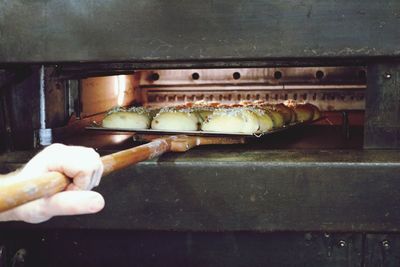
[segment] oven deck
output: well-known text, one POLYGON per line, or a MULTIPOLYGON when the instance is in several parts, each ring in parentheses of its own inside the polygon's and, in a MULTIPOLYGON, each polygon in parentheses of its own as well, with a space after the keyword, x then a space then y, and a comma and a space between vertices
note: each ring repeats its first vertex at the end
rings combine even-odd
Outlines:
MULTIPOLYGON (((96 189, 104 195, 108 204, 99 215, 56 218, 44 224, 33 226, 15 223, 0 225, 6 228, 57 228, 74 229, 78 228, 105 229, 204 231, 366 231, 399 231, 398 222, 400 218, 400 199, 398 174, 400 170, 400 154, 398 150, 318 149, 264 149, 270 144, 266 143, 201 147, 182 153, 167 153, 159 158, 137 164, 103 178, 101 185, 96 189)), ((15 167, 31 157, 34 151, 10 153, 1 157, 2 166, 15 167)), ((99 151, 105 154, 115 150, 105 148, 99 151)))

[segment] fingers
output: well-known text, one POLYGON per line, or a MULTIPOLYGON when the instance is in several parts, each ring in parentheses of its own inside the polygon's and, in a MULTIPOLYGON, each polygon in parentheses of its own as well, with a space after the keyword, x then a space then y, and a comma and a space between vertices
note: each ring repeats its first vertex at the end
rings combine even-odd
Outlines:
MULTIPOLYGON (((100 162, 101 163, 98 167, 94 172, 91 179, 91 183, 89 187, 91 188, 96 187, 100 184, 100 182, 104 169, 104 167, 102 163, 100 162)), ((99 157, 100 161, 102 160, 99 157)))
POLYGON ((95 213, 104 208, 104 199, 99 193, 91 191, 66 191, 54 195, 50 197, 36 200, 23 205, 16 208, 0 214, 0 220, 19 220, 31 223, 38 223, 43 222, 55 216, 87 214, 95 213))
POLYGON ((68 188, 68 190, 89 190, 98 185, 100 181, 103 171, 103 166, 99 154, 90 148, 74 146, 67 146, 60 144, 54 144, 46 148, 32 159, 24 168, 21 172, 21 175, 32 177, 37 176, 49 171, 58 171, 73 179, 73 183, 68 188))
POLYGON ((103 170, 103 166, 99 156, 95 151, 91 149, 87 151, 86 155, 82 155, 81 158, 85 161, 75 162, 72 161, 68 163, 64 163, 63 168, 63 172, 68 176, 73 178, 73 184, 67 190, 89 190, 94 187, 99 185, 102 176, 103 170))

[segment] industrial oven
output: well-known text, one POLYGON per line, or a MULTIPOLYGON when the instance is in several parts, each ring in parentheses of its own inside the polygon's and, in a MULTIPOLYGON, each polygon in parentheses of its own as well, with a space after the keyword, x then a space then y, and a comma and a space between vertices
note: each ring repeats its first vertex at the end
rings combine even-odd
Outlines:
POLYGON ((21 166, 45 145, 56 142, 94 147, 102 155, 142 144, 145 140, 134 132, 97 130, 96 126, 108 110, 116 106, 168 106, 201 100, 228 103, 262 100, 273 103, 289 100, 312 103, 320 108, 324 117, 316 122, 259 137, 248 138, 244 144, 201 146, 182 153, 168 153, 104 177, 98 190, 106 199, 106 209, 95 215, 54 218, 44 224, 4 223, 0 225, 0 263, 6 266, 107 266, 114 264, 125 266, 398 266, 400 262, 400 152, 400 3, 395 0, 382 3, 374 1, 242 1, 83 1, 19 1, 0 1, 0 155, 1 171, 5 173, 21 166))

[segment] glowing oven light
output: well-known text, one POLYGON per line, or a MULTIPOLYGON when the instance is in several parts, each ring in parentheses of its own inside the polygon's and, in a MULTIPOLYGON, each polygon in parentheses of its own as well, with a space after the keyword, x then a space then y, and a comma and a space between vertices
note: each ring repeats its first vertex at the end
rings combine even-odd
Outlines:
POLYGON ((120 143, 126 140, 127 139, 131 137, 128 135, 112 135, 111 138, 112 142, 116 144, 120 143))
POLYGON ((122 106, 124 102, 124 100, 126 89, 126 76, 124 75, 117 75, 119 76, 115 76, 114 85, 114 94, 117 98, 117 104, 118 106, 122 106))

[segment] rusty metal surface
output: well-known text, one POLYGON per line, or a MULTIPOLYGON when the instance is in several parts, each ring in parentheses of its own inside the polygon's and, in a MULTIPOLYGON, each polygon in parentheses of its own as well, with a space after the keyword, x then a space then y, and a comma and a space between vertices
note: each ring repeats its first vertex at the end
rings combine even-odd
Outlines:
POLYGON ((400 3, 396 0, 387 1, 383 4, 375 0, 361 1, 319 1, 315 0, 299 1, 247 1, 241 0, 227 1, 180 1, 146 0, 126 1, 122 0, 108 1, 104 0, 76 1, 49 0, 27 1, 20 0, 12 1, 2 0, 0 12, 0 29, 2 41, 0 47, 0 62, 115 61, 127 60, 135 61, 180 60, 273 58, 304 57, 351 57, 374 56, 399 56, 400 33, 398 32, 400 3))

